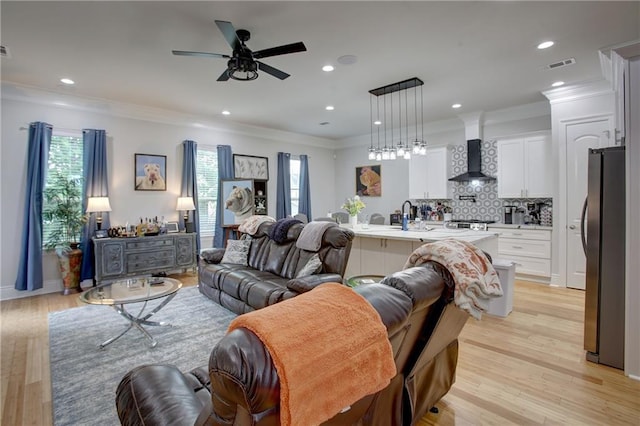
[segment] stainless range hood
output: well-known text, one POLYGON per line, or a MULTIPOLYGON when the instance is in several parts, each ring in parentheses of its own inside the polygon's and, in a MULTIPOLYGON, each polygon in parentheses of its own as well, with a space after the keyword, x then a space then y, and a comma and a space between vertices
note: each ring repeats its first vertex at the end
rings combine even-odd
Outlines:
POLYGON ((467 141, 467 172, 451 178, 448 181, 462 182, 477 181, 493 181, 497 178, 482 173, 481 168, 482 161, 481 156, 481 139, 471 139, 467 141))

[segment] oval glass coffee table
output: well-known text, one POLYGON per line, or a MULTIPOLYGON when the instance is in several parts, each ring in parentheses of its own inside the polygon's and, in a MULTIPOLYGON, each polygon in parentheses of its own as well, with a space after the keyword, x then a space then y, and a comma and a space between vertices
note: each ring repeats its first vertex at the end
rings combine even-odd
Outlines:
POLYGON ((148 321, 150 318, 172 300, 183 285, 180 281, 170 278, 163 277, 161 278, 140 277, 121 280, 105 284, 89 289, 80 296, 80 300, 89 304, 112 306, 118 313, 129 321, 129 326, 118 335, 107 340, 98 346, 101 349, 118 339, 134 327, 141 331, 146 338, 151 342, 151 347, 155 347, 158 343, 143 326, 169 326, 170 324, 163 322, 148 321), (135 303, 143 303, 136 315, 126 311, 125 306, 135 303), (161 298, 165 299, 150 311, 145 313, 148 301, 161 298))

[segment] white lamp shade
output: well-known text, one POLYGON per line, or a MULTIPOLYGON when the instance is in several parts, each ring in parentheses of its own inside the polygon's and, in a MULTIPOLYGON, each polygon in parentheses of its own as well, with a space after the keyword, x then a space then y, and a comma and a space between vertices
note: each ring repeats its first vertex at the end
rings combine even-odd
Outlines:
POLYGON ((195 206, 192 197, 179 197, 177 201, 177 205, 176 210, 180 211, 187 210, 195 210, 195 206))
POLYGON ((109 201, 108 197, 89 197, 88 200, 86 212, 88 213, 99 212, 108 212, 112 211, 109 201))

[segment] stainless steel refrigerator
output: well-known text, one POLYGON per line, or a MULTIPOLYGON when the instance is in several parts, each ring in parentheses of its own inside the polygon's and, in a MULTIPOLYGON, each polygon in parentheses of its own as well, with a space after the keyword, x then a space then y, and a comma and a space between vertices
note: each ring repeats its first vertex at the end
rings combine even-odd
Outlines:
POLYGON ((587 360, 620 369, 624 368, 625 288, 625 150, 623 146, 599 149, 590 149, 588 161, 588 192, 583 217, 586 216, 586 233, 583 225, 582 232, 586 258, 586 284, 584 334, 584 345, 587 360))

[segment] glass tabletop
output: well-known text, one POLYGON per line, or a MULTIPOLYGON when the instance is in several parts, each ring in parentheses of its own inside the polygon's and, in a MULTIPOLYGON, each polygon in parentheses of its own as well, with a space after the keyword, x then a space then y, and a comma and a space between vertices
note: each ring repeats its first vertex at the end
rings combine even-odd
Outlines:
POLYGON ((137 277, 125 279, 101 285, 90 289, 84 292, 80 296, 80 300, 88 304, 107 305, 118 305, 142 302, 168 296, 178 291, 183 285, 180 281, 170 278, 137 277))
POLYGON ((378 283, 385 277, 381 275, 359 275, 350 277, 346 280, 346 284, 351 287, 355 287, 359 285, 378 283))

